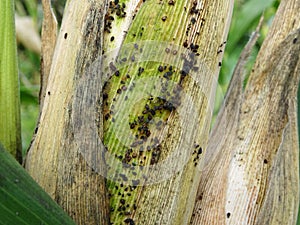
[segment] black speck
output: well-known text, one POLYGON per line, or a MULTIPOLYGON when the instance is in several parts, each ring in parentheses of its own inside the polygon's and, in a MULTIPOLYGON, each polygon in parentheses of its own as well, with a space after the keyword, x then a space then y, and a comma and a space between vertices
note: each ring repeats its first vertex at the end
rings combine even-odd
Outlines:
POLYGON ((222 63, 220 62, 218 64, 220 68, 222 65, 222 63))
POLYGON ((226 214, 227 218, 230 218, 231 213, 229 212, 226 214))
POLYGON ((194 17, 191 19, 191 23, 194 24, 196 23, 196 19, 194 17))
POLYGON ((264 159, 264 164, 267 164, 268 162, 268 160, 266 159, 264 159))
POLYGON ((48 95, 52 94, 50 93, 52 92, 48 91, 48 95))
POLYGON ((164 16, 161 18, 164 23, 167 19, 167 16, 164 16))
POLYGON ((64 35, 64 39, 67 39, 68 33, 65 33, 64 35))
POLYGON ((295 44, 297 42, 297 38, 294 38, 293 40, 293 44, 295 44))
POLYGON ((114 37, 113 35, 110 39, 111 42, 114 41, 114 37))

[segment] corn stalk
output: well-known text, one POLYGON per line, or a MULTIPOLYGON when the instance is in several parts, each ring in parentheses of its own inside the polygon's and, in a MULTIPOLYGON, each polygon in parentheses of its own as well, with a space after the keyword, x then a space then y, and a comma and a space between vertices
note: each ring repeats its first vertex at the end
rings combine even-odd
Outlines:
POLYGON ((299 9, 299 2, 282 2, 269 35, 261 50, 246 89, 242 91, 242 80, 243 66, 238 67, 214 131, 209 140, 209 127, 215 90, 231 17, 233 1, 116 1, 82 1, 74 0, 67 3, 61 29, 57 40, 45 93, 45 97, 36 136, 27 157, 26 167, 35 180, 53 197, 78 224, 186 224, 190 223, 199 224, 262 224, 277 221, 294 223, 299 199, 291 200, 292 195, 298 196, 298 169, 298 152, 294 97, 299 75, 299 48, 298 33, 287 35, 300 26, 296 16, 299 9), (290 209, 285 214, 278 206, 290 209), (274 29, 277 24, 281 29, 274 29), (285 203, 280 205, 281 198, 285 203))

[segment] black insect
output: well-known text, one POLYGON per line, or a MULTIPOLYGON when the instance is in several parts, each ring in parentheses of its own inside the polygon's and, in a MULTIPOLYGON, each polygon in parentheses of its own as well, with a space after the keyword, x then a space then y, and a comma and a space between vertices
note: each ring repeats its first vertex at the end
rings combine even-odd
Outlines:
POLYGON ((161 72, 164 70, 163 66, 160 65, 158 68, 158 71, 161 72))

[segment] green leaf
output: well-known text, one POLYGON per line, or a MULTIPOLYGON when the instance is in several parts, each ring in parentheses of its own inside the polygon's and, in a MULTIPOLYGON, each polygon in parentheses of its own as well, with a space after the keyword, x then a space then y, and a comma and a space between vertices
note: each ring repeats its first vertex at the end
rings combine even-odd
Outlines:
POLYGON ((20 161, 22 160, 20 113, 20 102, 19 83, 17 63, 16 40, 14 21, 14 1, 10 0, 0 0, 0 44, 1 48, 0 53, 0 124, 0 140, 9 152, 20 161))
POLYGON ((55 225, 62 224, 66 225, 71 224, 75 224, 70 218, 42 189, 17 162, 3 147, 0 142, 0 224, 12 224, 17 225, 26 224, 30 225, 41 224, 51 224, 55 225))
POLYGON ((231 52, 235 48, 237 44, 242 38, 252 25, 255 21, 259 19, 259 18, 265 10, 273 4, 275 0, 263 0, 265 1, 257 0, 251 0, 243 4, 240 10, 235 10, 233 17, 237 19, 233 20, 231 26, 228 40, 230 40, 230 42, 228 42, 226 47, 226 51, 231 52))

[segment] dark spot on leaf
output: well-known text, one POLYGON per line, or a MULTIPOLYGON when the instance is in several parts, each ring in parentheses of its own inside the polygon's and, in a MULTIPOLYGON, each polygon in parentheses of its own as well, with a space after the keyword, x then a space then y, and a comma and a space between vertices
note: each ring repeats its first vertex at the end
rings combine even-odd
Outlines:
POLYGON ((293 44, 295 44, 297 42, 297 38, 294 38, 293 40, 293 44))

